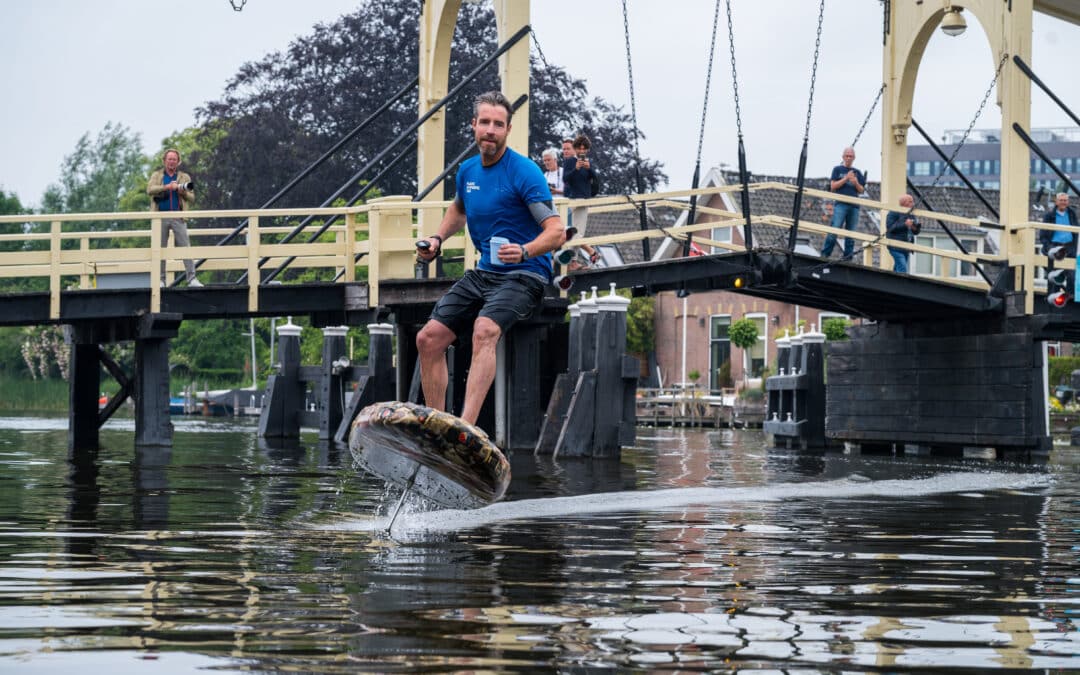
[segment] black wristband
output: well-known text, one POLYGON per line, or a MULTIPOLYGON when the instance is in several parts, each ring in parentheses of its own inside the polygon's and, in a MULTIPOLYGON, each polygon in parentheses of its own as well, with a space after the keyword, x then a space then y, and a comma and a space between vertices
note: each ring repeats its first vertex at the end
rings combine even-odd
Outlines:
POLYGON ((441 247, 444 241, 442 237, 441 236, 437 234, 433 234, 428 238, 432 238, 438 240, 441 249, 441 247))

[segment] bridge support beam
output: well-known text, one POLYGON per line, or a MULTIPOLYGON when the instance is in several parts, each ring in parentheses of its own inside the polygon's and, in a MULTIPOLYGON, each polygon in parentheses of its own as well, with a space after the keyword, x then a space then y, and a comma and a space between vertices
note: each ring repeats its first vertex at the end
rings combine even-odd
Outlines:
POLYGON ((136 329, 135 350, 135 369, 133 397, 135 401, 135 447, 171 447, 173 426, 170 417, 169 340, 177 335, 181 317, 177 314, 159 314, 145 315, 139 319, 136 329))
POLYGON ((100 375, 99 346, 96 342, 80 341, 79 331, 73 331, 69 363, 69 408, 68 447, 73 450, 93 450, 99 447, 99 400, 101 379, 100 375))

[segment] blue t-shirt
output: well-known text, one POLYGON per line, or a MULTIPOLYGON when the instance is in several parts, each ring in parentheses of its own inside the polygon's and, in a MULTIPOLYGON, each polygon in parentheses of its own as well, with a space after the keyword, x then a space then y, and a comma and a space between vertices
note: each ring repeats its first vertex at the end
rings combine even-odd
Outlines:
POLYGON ((479 154, 463 162, 456 176, 456 198, 461 201, 466 215, 468 231, 474 245, 481 253, 478 269, 499 273, 524 271, 535 274, 549 282, 552 276, 551 253, 531 257, 521 264, 492 264, 489 242, 492 236, 505 237, 510 243, 525 244, 539 236, 542 230, 528 206, 538 202, 551 204, 552 197, 544 175, 534 162, 507 147, 502 157, 493 166, 483 167, 479 154))
MULTIPOLYGON (((1073 236, 1072 232, 1062 231, 1054 231, 1051 241, 1055 243, 1071 243, 1073 236)), ((1055 211, 1055 224, 1064 225, 1070 225, 1069 212, 1055 211)))
MULTIPOLYGON (((158 211, 178 211, 182 209, 179 201, 179 191, 171 191, 165 193, 166 199, 158 203, 158 211)), ((179 176, 179 171, 175 176, 171 176, 166 173, 163 175, 162 184, 167 185, 177 180, 179 176)))
MULTIPOLYGON (((833 181, 838 180, 844 177, 850 171, 854 169, 857 181, 860 185, 865 187, 865 175, 857 169, 853 167, 849 168, 842 164, 837 166, 832 170, 831 179, 833 181)), ((846 182, 838 189, 833 192, 846 195, 853 197, 858 197, 858 193, 855 188, 850 182, 846 182)))

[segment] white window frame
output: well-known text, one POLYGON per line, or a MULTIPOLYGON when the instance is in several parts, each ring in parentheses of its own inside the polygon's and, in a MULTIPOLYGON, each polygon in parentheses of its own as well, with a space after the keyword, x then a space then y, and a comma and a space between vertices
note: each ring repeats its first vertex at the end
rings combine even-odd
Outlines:
MULTIPOLYGON (((769 356, 768 349, 769 317, 768 313, 762 312, 752 312, 744 314, 743 318, 754 320, 761 319, 764 329, 758 337, 759 344, 762 348, 764 361, 763 369, 769 367, 769 356)), ((747 373, 747 378, 756 377, 751 373, 747 373)))

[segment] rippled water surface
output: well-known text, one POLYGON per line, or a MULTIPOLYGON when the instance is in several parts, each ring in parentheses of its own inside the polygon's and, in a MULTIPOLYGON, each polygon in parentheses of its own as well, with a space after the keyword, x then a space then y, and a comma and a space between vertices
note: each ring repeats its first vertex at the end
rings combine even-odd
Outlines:
POLYGON ((354 470, 347 454, 307 437, 298 447, 274 448, 258 442, 251 423, 180 421, 171 452, 135 453, 130 425, 107 427, 97 456, 74 464, 67 456, 65 419, 0 418, 0 672, 299 672, 677 670, 811 673, 886 672, 1080 671, 1080 638, 1073 621, 1080 598, 1080 491, 1076 449, 1058 446, 1049 466, 885 456, 801 455, 766 447, 760 432, 640 429, 636 446, 625 450, 621 462, 566 461, 513 457, 514 480, 506 501, 474 512, 428 511, 410 502, 391 539, 381 531, 394 495, 354 470))

